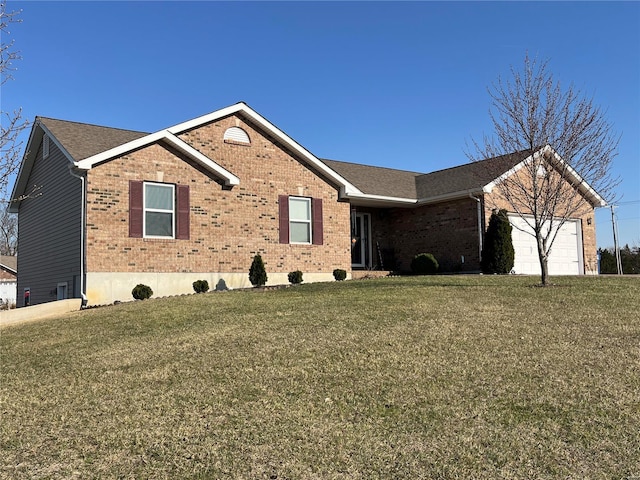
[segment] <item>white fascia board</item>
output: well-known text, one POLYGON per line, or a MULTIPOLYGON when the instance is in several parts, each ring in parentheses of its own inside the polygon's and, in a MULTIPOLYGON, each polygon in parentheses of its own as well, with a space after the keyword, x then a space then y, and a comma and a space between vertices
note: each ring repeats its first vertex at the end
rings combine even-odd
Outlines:
POLYGON ((232 186, 239 185, 240 179, 227 170, 222 167, 200 152, 185 142, 169 132, 166 135, 163 139, 184 153, 204 167, 224 180, 226 186, 232 186))
MULTIPOLYGON (((607 205, 604 199, 570 166, 560 156, 550 145, 547 145, 536 152, 493 181, 483 187, 484 193, 491 193, 493 189, 496 185, 517 172, 531 162, 536 157, 546 153, 553 155, 556 162, 566 168, 571 178, 578 184, 581 191, 595 206, 603 207, 607 205)), ((552 164, 555 168, 557 167, 552 164)))
POLYGON ((315 168, 323 173, 329 178, 335 181, 340 187, 341 192, 346 195, 355 194, 363 194, 360 190, 322 162, 315 156, 277 127, 251 108, 246 103, 241 102, 186 122, 173 126, 168 129, 169 132, 176 135, 199 126, 219 119, 232 114, 240 112, 250 118, 251 120, 280 141, 297 154, 302 157, 315 168))
POLYGON ((91 169, 94 165, 110 159, 127 153, 131 151, 161 140, 166 136, 166 130, 162 130, 148 135, 113 148, 100 153, 77 162, 74 165, 80 169, 87 170, 91 169))
MULTIPOLYGON (((9 272, 17 275, 17 270, 15 270, 8 266, 3 264, 0 264, 0 268, 1 267, 9 271, 9 272)), ((9 281, 6 279, 2 281, 9 281)))
POLYGON ((557 162, 565 167, 571 176, 578 184, 579 188, 585 195, 591 199, 593 204, 598 207, 603 207, 607 205, 606 201, 582 178, 570 165, 566 163, 554 149, 549 144, 542 149, 547 153, 551 153, 556 161, 557 162))
POLYGON ((539 150, 522 161, 503 174, 498 177, 483 187, 483 193, 491 193, 495 186, 516 173, 523 168, 532 161, 534 157, 541 154, 542 150, 539 150))
POLYGON ((127 143, 80 161, 75 163, 78 168, 88 170, 98 163, 105 161, 117 156, 125 154, 131 151, 148 145, 153 143, 165 141, 200 164, 215 175, 223 179, 228 186, 238 185, 240 182, 239 178, 228 171, 194 148, 171 133, 167 130, 162 130, 133 141, 127 143))
POLYGON ((349 199, 366 201, 370 201, 377 204, 382 203, 396 204, 409 205, 415 205, 418 201, 415 199, 398 197, 382 196, 381 195, 365 194, 361 192, 351 192, 341 191, 341 196, 345 199, 349 199))

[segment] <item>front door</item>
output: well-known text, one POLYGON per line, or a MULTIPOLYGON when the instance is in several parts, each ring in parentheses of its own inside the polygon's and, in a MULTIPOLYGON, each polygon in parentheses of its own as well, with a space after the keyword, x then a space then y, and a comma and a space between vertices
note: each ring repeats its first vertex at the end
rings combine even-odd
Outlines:
POLYGON ((351 236, 352 244, 352 268, 371 268, 371 234, 370 236, 371 226, 370 215, 366 213, 358 213, 352 212, 351 236))

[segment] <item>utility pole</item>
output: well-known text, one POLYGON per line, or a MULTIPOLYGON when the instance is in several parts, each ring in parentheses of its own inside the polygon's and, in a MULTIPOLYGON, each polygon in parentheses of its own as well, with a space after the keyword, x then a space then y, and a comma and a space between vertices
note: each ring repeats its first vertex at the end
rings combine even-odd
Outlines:
POLYGON ((623 275, 622 266, 620 252, 618 244, 617 235, 617 226, 614 211, 615 205, 611 205, 610 208, 611 208, 612 222, 613 232, 614 246, 616 258, 617 270, 618 275, 623 275))

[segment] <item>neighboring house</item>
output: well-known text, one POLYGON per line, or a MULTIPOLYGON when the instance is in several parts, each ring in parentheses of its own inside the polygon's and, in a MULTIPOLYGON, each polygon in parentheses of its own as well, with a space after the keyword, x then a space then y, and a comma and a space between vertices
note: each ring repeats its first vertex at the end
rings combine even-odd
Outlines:
POLYGON ((16 304, 16 293, 17 271, 17 258, 14 256, 0 255, 0 308, 10 306, 16 304))
MULTIPOLYGON (((492 188, 496 180, 528 160, 524 154, 515 154, 426 174, 319 159, 243 102, 151 134, 38 117, 35 121, 13 193, 12 211, 19 214, 18 292, 29 292, 31 304, 86 295, 89 305, 131 299, 131 289, 140 282, 151 286, 156 297, 191 292, 193 280, 206 279, 212 286, 233 288, 250 286, 247 274, 254 254, 262 254, 271 284, 287 284, 287 272, 303 270, 305 282, 331 280, 334 268, 352 271, 359 269, 407 270, 416 253, 432 252, 446 271, 478 271, 482 239, 492 208, 501 204, 492 188)), ((576 192, 586 205, 580 217, 568 222, 573 230, 562 235, 568 251, 552 260, 551 273, 596 273, 594 207, 605 202, 582 181, 576 192)), ((516 248, 516 273, 536 273, 520 259, 528 256, 532 242, 516 248)), ((537 154, 548 156, 555 154, 548 146, 537 154)))

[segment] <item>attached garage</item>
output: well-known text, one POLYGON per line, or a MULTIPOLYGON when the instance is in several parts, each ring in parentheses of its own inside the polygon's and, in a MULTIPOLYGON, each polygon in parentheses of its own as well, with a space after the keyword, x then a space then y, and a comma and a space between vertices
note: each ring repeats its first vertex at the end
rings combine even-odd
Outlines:
MULTIPOLYGON (((580 275, 584 273, 584 263, 580 220, 567 220, 560 229, 552 246, 548 264, 548 275, 580 275)), ((537 250, 536 241, 531 229, 523 218, 516 215, 509 215, 509 220, 513 227, 512 238, 515 252, 514 271, 517 274, 541 275, 541 270, 537 250)))

